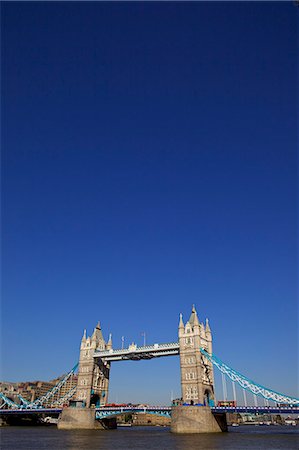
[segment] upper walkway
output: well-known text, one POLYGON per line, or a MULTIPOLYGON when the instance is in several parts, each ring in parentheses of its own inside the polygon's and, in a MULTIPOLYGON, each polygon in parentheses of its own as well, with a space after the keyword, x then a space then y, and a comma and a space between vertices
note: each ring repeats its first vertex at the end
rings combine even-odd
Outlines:
POLYGON ((98 350, 93 354, 94 358, 100 358, 107 361, 135 360, 147 359, 151 359, 157 357, 176 355, 180 354, 179 353, 179 343, 175 343, 155 344, 147 346, 143 346, 139 347, 135 344, 131 344, 128 348, 122 349, 98 350))

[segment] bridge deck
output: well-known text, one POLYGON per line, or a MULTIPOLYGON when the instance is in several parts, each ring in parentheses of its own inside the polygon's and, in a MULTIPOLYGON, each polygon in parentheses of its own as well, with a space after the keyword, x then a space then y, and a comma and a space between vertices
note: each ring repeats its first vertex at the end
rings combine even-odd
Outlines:
MULTIPOLYGON (((299 407, 295 407, 257 406, 239 406, 235 407, 211 407, 212 412, 240 413, 244 413, 283 414, 299 414, 299 407)), ((120 413, 123 411, 140 412, 146 412, 165 411, 163 412, 171 411, 172 407, 170 406, 148 406, 144 407, 142 406, 138 407, 134 406, 112 407, 106 407, 104 406, 96 409, 97 412, 112 411, 120 413)), ((185 406, 188 407, 188 405, 185 406)))
MULTIPOLYGON (((212 412, 217 413, 217 412, 234 413, 242 413, 244 414, 249 413, 272 414, 299 414, 299 407, 288 407, 262 406, 258 407, 254 406, 238 406, 236 407, 215 407, 211 408, 212 412)), ((114 415, 122 414, 126 412, 143 413, 166 413, 170 414, 172 407, 170 406, 129 406, 107 407, 103 406, 95 409, 96 413, 104 413, 114 415)), ((60 413, 63 408, 43 408, 29 409, 21 408, 19 409, 0 409, 0 415, 15 414, 41 414, 60 413)))

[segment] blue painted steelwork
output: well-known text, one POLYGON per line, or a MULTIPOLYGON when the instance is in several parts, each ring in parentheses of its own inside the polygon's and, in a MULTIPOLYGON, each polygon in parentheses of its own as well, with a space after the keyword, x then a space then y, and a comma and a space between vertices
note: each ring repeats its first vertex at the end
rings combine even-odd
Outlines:
POLYGON ((31 403, 32 402, 30 402, 25 399, 19 394, 17 396, 20 400, 22 405, 25 405, 25 407, 27 406, 29 407, 31 403))
POLYGON ((171 407, 137 407, 125 406, 123 407, 102 407, 96 409, 96 418, 100 420, 105 418, 112 417, 123 414, 138 413, 145 413, 157 415, 165 417, 171 417, 171 407))
POLYGON ((73 375, 77 368, 79 364, 77 363, 71 370, 71 371, 67 373, 63 379, 61 380, 52 388, 44 395, 36 400, 34 402, 30 403, 30 407, 37 407, 42 406, 42 404, 47 402, 50 398, 56 394, 59 390, 66 382, 70 377, 72 375, 73 375))
POLYGON ((3 405, 2 403, 1 407, 7 405, 10 407, 17 408, 18 408, 21 406, 19 405, 10 399, 1 392, 0 393, 0 398, 3 402, 3 405))
POLYGON ((76 390, 76 386, 75 386, 69 390, 63 397, 61 397, 52 403, 53 408, 55 405, 57 406, 65 404, 72 397, 76 390))
POLYGON ((201 353, 205 357, 210 361, 223 373, 227 376, 233 381, 238 383, 242 388, 254 394, 277 403, 281 403, 291 405, 299 405, 299 399, 294 397, 288 396, 267 388, 247 378, 247 377, 236 371, 230 367, 213 354, 209 354, 204 348, 200 348, 201 353))

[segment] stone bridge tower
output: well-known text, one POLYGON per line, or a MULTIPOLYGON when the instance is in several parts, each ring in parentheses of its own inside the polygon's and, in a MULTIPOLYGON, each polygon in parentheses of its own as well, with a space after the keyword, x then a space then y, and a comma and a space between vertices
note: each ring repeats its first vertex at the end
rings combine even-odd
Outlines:
POLYGON ((195 307, 193 306, 190 318, 184 326, 182 315, 180 313, 179 330, 180 360, 181 376, 182 398, 184 402, 194 404, 200 403, 209 406, 213 406, 215 401, 214 384, 213 365, 201 354, 200 349, 202 347, 210 353, 212 353, 212 336, 207 318, 205 325, 199 322, 195 307))
POLYGON ((76 394, 76 401, 84 402, 86 407, 88 408, 93 404, 99 406, 107 403, 108 399, 109 376, 110 364, 106 363, 99 359, 95 360, 93 356, 95 350, 107 350, 113 347, 112 346, 111 334, 107 344, 103 337, 99 322, 95 328, 91 337, 86 337, 86 329, 84 332, 81 342, 77 385, 76 394))

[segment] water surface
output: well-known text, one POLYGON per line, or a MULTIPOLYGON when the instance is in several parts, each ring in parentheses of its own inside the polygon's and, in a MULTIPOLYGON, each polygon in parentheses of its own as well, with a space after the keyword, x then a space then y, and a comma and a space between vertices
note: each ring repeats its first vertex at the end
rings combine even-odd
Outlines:
POLYGON ((169 449, 180 450, 196 449, 203 450, 255 450, 259 449, 268 450, 299 450, 299 440, 298 428, 275 426, 268 427, 244 426, 229 429, 229 433, 189 435, 175 435, 169 432, 169 428, 153 427, 133 427, 107 431, 87 430, 73 431, 59 430, 55 427, 5 427, 1 429, 1 450, 63 450, 67 449, 78 450, 94 450, 98 449, 107 450, 130 449, 134 450, 140 449, 163 450, 169 449))

